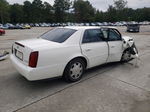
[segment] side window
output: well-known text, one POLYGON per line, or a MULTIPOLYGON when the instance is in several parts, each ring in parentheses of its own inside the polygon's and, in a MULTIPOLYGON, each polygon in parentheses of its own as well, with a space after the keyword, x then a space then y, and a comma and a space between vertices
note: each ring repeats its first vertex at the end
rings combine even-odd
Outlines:
POLYGON ((121 40, 121 34, 120 36, 119 32, 115 31, 117 30, 109 29, 109 36, 108 41, 116 41, 121 40))
POLYGON ((86 30, 84 33, 84 34, 83 38, 82 43, 86 43, 97 42, 103 41, 103 34, 100 29, 88 29, 90 30, 86 30))

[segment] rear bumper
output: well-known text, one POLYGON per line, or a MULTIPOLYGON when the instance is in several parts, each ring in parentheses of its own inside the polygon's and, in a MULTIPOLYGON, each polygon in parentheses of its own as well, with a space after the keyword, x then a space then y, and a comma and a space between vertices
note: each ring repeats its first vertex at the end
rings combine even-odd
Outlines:
POLYGON ((32 68, 28 66, 21 63, 19 59, 18 59, 13 55, 11 53, 10 58, 11 60, 13 65, 21 75, 25 77, 26 79, 30 81, 39 80, 50 78, 56 77, 58 76, 62 76, 64 68, 64 66, 62 65, 57 65, 59 64, 53 65, 52 65, 44 67, 32 68))
POLYGON ((16 68, 19 73, 27 79, 29 80, 33 80, 33 77, 31 77, 31 73, 33 70, 33 69, 21 63, 14 55, 10 55, 10 58, 14 67, 16 68))

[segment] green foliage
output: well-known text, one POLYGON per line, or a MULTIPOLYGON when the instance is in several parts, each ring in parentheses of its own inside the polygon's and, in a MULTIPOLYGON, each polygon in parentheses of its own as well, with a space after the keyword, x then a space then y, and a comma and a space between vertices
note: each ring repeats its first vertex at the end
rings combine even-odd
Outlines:
POLYGON ((40 23, 45 22, 49 23, 58 22, 108 22, 127 21, 150 21, 150 8, 146 8, 138 9, 127 8, 127 1, 123 0, 114 0, 114 4, 109 6, 106 12, 96 10, 88 0, 74 0, 72 3, 71 0, 55 0, 53 6, 51 6, 48 2, 44 2, 44 3, 40 0, 33 0, 33 2, 27 1, 25 1, 23 5, 17 4, 10 5, 6 0, 0 0, 0 23, 4 23, 8 22, 15 23, 40 23))
POLYGON ((117 21, 117 17, 118 19, 117 15, 117 11, 114 7, 110 5, 108 9, 106 15, 107 13, 107 21, 109 22, 113 22, 117 21))
POLYGON ((76 19, 77 22, 93 22, 94 20, 95 12, 95 8, 93 8, 93 7, 90 3, 89 1, 77 0, 75 0, 74 3, 74 5, 73 6, 76 19))
POLYGON ((0 23, 4 23, 8 21, 9 21, 10 17, 9 19, 9 5, 7 1, 5 0, 0 0, 0 23))
POLYGON ((10 19, 12 23, 16 23, 23 22, 23 16, 24 18, 23 13, 23 6, 18 4, 14 4, 10 6, 10 19))
POLYGON ((53 8, 48 2, 44 2, 44 3, 40 0, 35 0, 31 3, 30 1, 25 1, 23 6, 24 18, 24 23, 33 23, 46 22, 50 22, 54 21, 53 12, 52 13, 53 8))
POLYGON ((32 11, 31 13, 32 9, 32 3, 29 1, 25 1, 23 6, 23 10, 24 14, 23 12, 24 16, 24 20, 23 21, 28 23, 33 22, 32 18, 33 19, 32 11))
POLYGON ((43 21, 41 21, 43 18, 43 13, 42 13, 44 5, 43 5, 41 0, 34 0, 32 3, 32 20, 35 20, 33 21, 38 23, 43 21))
POLYGON ((95 16, 94 15, 95 19, 95 22, 104 22, 105 20, 105 18, 106 14, 104 12, 97 10, 95 16))
POLYGON ((54 21, 54 15, 52 11, 53 11, 53 7, 47 2, 44 2, 44 3, 43 7, 44 5, 43 10, 43 21, 46 22, 50 22, 54 21))
POLYGON ((69 11, 71 3, 70 0, 55 0, 54 2, 54 6, 53 6, 55 14, 55 18, 56 22, 64 22, 65 20, 65 16, 68 11, 69 11))

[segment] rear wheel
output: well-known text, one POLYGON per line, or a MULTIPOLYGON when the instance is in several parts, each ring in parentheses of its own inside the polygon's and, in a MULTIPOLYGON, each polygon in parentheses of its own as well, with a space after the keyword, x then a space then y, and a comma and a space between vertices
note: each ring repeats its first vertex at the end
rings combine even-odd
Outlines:
POLYGON ((69 63, 66 67, 64 73, 63 78, 64 76, 64 79, 68 82, 74 82, 79 81, 82 77, 83 74, 85 70, 85 63, 82 59, 78 58, 79 59, 75 59, 70 62, 69 63))

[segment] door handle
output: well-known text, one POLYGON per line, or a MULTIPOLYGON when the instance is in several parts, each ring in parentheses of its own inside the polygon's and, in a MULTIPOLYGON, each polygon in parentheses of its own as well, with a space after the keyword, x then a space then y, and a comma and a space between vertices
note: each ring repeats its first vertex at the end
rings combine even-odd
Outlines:
POLYGON ((115 46, 111 46, 111 48, 115 48, 115 46))
POLYGON ((92 50, 93 49, 87 49, 84 51, 88 52, 92 50))

